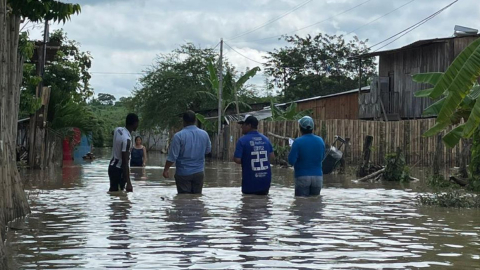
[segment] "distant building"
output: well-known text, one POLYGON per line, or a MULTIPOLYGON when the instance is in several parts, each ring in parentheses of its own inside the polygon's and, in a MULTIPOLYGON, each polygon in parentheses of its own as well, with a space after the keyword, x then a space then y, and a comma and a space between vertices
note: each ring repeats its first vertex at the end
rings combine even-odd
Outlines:
MULTIPOLYGON (((355 89, 338 93, 323 96, 319 96, 293 101, 293 102, 297 104, 297 111, 312 110, 312 117, 319 120, 338 119, 350 119, 352 120, 359 119, 359 97, 360 93, 364 94, 370 92, 370 86, 365 86, 360 89, 355 89)), ((284 109, 289 106, 292 102, 276 104, 276 106, 284 109)))
POLYGON ((479 37, 475 29, 463 28, 456 26, 456 35, 451 37, 417 41, 413 43, 397 49, 368 53, 358 56, 356 60, 379 56, 379 76, 372 78, 372 83, 370 92, 361 94, 359 100, 359 119, 383 119, 385 115, 391 120, 409 119, 422 118, 422 111, 434 102, 428 98, 415 98, 414 93, 420 90, 426 89, 432 86, 413 82, 411 76, 419 73, 434 72, 444 72, 458 55, 463 50, 472 42, 479 37), (473 30, 459 35, 458 35, 457 28, 462 29, 473 30))

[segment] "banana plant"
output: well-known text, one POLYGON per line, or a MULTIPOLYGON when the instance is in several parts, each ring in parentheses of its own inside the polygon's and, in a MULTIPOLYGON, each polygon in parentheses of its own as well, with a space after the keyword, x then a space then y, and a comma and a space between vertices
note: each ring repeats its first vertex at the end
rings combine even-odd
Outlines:
MULTIPOLYGON (((224 115, 226 111, 233 106, 236 106, 237 115, 240 111, 240 107, 244 110, 249 110, 252 108, 246 103, 238 100, 238 90, 242 88, 249 79, 255 76, 258 71, 260 71, 260 67, 255 67, 248 70, 241 76, 236 80, 230 71, 227 71, 223 79, 222 98, 222 105, 223 109, 222 112, 224 115)), ((211 100, 218 102, 219 82, 219 78, 217 70, 213 63, 209 62, 207 67, 209 72, 208 77, 208 82, 209 89, 206 91, 198 91, 197 94, 201 96, 206 97, 211 100)))
POLYGON ((284 120, 288 121, 297 120, 303 117, 303 116, 310 115, 312 114, 312 110, 307 110, 298 112, 297 109, 297 104, 294 102, 291 103, 289 107, 287 107, 285 111, 284 111, 279 108, 272 102, 271 103, 270 108, 271 106, 272 117, 267 120, 276 121, 284 121, 284 120))
POLYGON ((201 123, 202 127, 205 131, 211 135, 215 134, 215 133, 217 130, 217 121, 208 121, 203 114, 196 113, 196 117, 197 121, 201 123))
POLYGON ((460 53, 444 73, 438 73, 440 72, 417 74, 412 77, 415 82, 431 84, 433 87, 425 90, 419 91, 414 94, 418 97, 428 97, 437 101, 423 111, 424 115, 437 115, 436 123, 432 128, 425 132, 424 136, 432 136, 441 132, 446 128, 452 125, 459 125, 444 136, 443 140, 446 145, 453 148, 463 138, 470 138, 477 131, 480 124, 480 87, 476 81, 480 76, 480 38, 473 42, 460 53), (459 124, 463 118, 465 124, 459 124))

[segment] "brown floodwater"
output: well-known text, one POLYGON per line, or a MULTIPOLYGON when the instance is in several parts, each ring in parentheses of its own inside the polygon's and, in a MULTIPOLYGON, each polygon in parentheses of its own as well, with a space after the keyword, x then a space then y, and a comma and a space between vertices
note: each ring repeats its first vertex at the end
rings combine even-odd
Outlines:
POLYGON ((93 162, 67 163, 60 172, 23 173, 32 211, 28 217, 11 223, 6 241, 9 269, 264 269, 480 269, 480 211, 420 207, 415 204, 416 185, 352 183, 350 176, 326 175, 321 196, 316 198, 294 198, 293 193, 292 169, 274 168, 271 192, 269 196, 245 196, 240 193, 241 169, 233 163, 207 162, 204 192, 203 196, 177 195, 174 180, 164 180, 161 174, 165 157, 158 153, 151 153, 147 168, 131 170, 135 193, 116 195, 107 195, 108 183, 107 168, 109 152, 97 153, 99 158, 93 162))

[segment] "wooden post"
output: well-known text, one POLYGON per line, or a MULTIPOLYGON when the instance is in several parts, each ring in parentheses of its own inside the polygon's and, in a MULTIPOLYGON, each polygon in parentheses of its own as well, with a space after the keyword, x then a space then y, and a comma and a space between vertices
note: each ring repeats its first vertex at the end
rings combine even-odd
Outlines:
POLYGON ((373 136, 367 135, 365 138, 363 153, 362 152, 363 159, 358 168, 356 173, 357 177, 363 177, 367 175, 368 175, 368 171, 370 159, 371 150, 371 146, 373 142, 373 136))
POLYGON ((223 37, 220 42, 220 46, 219 67, 219 71, 218 75, 219 75, 218 97, 218 110, 217 137, 217 141, 216 158, 219 159, 222 152, 221 151, 221 140, 222 122, 223 124, 222 118, 223 108, 222 110, 223 99, 222 101, 223 75, 223 37))
POLYGON ((433 173, 434 177, 436 177, 440 176, 440 169, 441 157, 443 153, 443 147, 442 138, 442 134, 438 134, 437 136, 436 143, 436 148, 433 166, 433 173))
POLYGON ((460 163, 459 176, 463 178, 468 178, 467 161, 470 154, 471 144, 471 140, 463 139, 462 140, 463 147, 460 161, 460 163))
POLYGON ((350 152, 350 138, 345 138, 345 146, 343 151, 343 155, 341 160, 340 163, 341 163, 340 167, 339 174, 345 174, 346 170, 346 165, 350 152))

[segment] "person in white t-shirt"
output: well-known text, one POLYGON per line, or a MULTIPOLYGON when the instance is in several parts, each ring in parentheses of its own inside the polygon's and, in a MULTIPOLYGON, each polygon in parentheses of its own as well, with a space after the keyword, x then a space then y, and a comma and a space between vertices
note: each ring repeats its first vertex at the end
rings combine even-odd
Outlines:
POLYGON ((126 192, 133 192, 133 188, 130 179, 129 170, 130 172, 129 163, 130 153, 132 145, 131 131, 136 131, 140 120, 136 114, 131 113, 126 116, 126 127, 118 127, 114 130, 112 150, 112 158, 109 164, 108 173, 110 180, 110 187, 109 192, 122 191, 126 188, 126 192))

